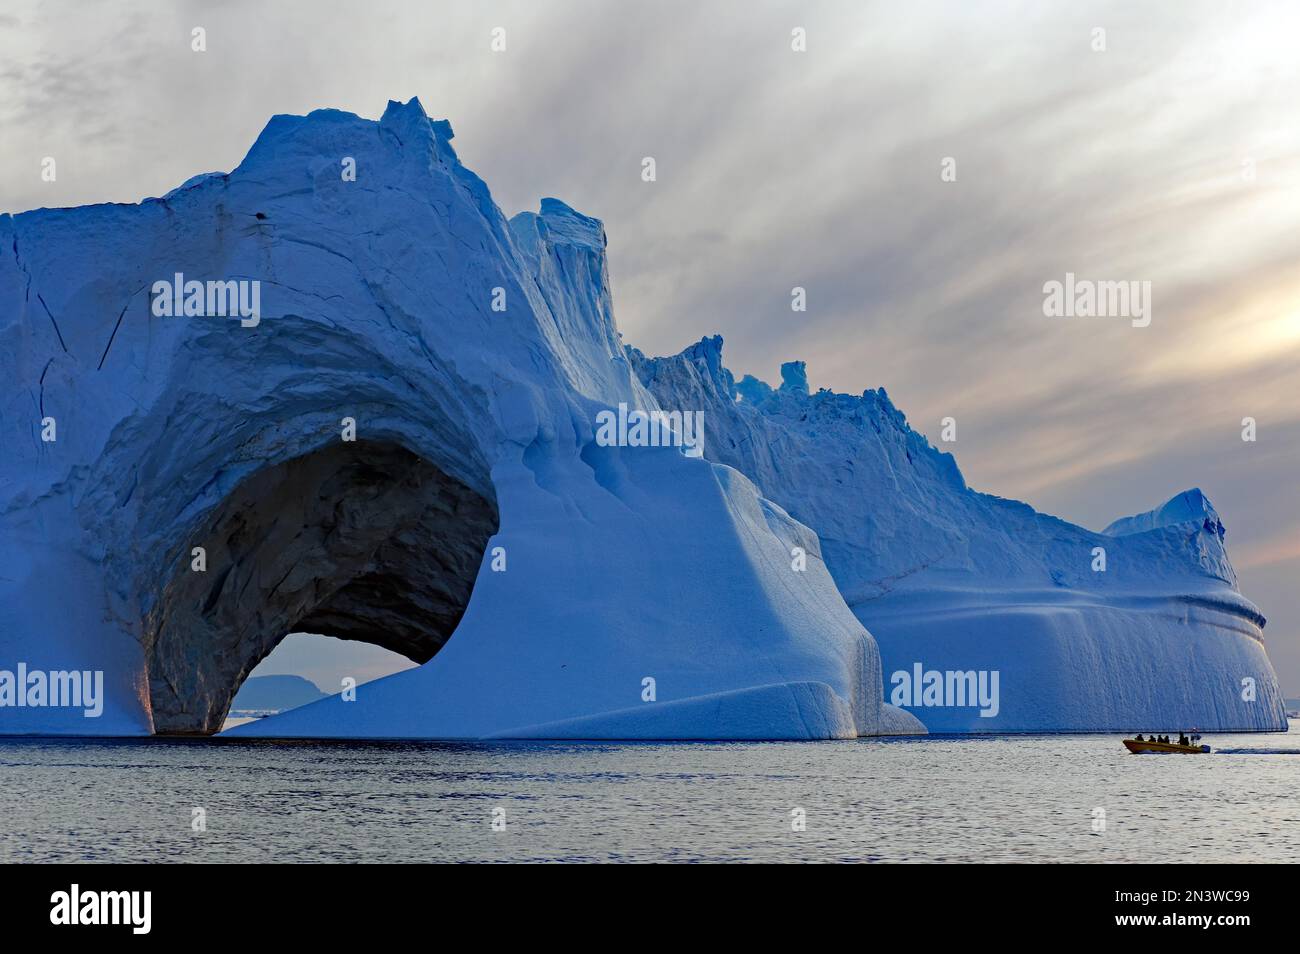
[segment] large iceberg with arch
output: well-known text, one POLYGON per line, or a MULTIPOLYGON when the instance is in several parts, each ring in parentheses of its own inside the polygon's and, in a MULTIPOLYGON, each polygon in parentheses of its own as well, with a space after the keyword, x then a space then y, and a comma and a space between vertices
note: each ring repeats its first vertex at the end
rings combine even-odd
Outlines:
POLYGON ((287 737, 825 739, 914 732, 1102 729, 1196 716, 1202 728, 1280 728, 1280 695, 1260 639, 1261 615, 1237 591, 1209 502, 1197 530, 1183 520, 1196 501, 1095 534, 966 489, 954 462, 908 428, 883 393, 809 395, 792 368, 790 388, 732 381, 713 338, 673 358, 649 359, 623 345, 613 319, 602 224, 553 199, 508 221, 451 147, 452 130, 411 99, 372 121, 334 110, 273 118, 236 170, 197 176, 165 196, 140 202, 0 216, 0 588, 0 734, 205 734, 218 730, 240 682, 291 631, 378 643, 423 665, 228 733, 287 737), (999 715, 891 702, 891 674, 916 662, 943 670, 1000 670, 999 715), (1088 575, 1078 551, 1104 539, 1114 573, 1088 575), (1243 677, 1256 680, 1256 701, 1233 703, 1243 677), (98 715, 76 699, 100 678, 98 715), (679 440, 699 411, 704 441, 679 440), (600 424, 618 413, 617 440, 600 424))

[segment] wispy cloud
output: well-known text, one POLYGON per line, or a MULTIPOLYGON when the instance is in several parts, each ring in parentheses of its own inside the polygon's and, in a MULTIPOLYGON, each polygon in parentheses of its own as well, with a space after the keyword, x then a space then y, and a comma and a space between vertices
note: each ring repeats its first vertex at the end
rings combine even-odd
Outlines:
MULTIPOLYGON (((731 367, 772 379, 781 360, 806 358, 813 384, 849 391, 884 385, 920 431, 934 433, 942 416, 959 418, 958 459, 972 484, 1096 527, 1199 483, 1224 512, 1246 593, 1266 608, 1274 641, 1300 627, 1300 604, 1262 563, 1292 552, 1276 528, 1299 523, 1293 476, 1300 471, 1300 228, 1300 76, 1300 9, 1290 2, 1002 3, 614 4, 582 0, 480 4, 208 3, 97 5, 44 1, 13 5, 0 35, 0 209, 157 196, 194 173, 234 166, 270 114, 331 106, 377 116, 387 99, 419 95, 430 112, 453 120, 460 156, 486 180, 508 214, 555 194, 607 223, 617 311, 625 339, 654 354, 675 351, 707 333, 723 332, 731 367), (1045 319, 1041 287, 1069 271, 1093 279, 1152 281, 1153 323, 1045 319), (59 157, 59 182, 40 182, 39 159, 59 157), (1239 440, 1241 417, 1258 418, 1260 441, 1239 440), (807 288, 809 311, 789 311, 792 286, 807 288), (490 52, 489 30, 507 28, 507 52, 490 52), (659 181, 641 182, 640 159, 655 156, 659 181), (208 30, 208 52, 189 50, 192 27, 208 30), (790 51, 792 27, 807 28, 808 52, 790 51), (957 181, 940 181, 943 157, 957 160, 957 181), (1096 28, 1105 29, 1105 52, 1094 50, 1096 28)), ((1283 680, 1300 689, 1300 653, 1283 680)))

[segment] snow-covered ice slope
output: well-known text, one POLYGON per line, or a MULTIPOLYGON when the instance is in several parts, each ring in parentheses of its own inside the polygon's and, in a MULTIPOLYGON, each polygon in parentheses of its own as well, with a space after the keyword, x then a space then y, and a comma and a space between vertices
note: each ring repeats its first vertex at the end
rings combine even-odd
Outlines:
POLYGON ((939 452, 909 426, 881 388, 856 396, 823 390, 810 395, 802 362, 783 365, 783 385, 775 389, 748 376, 738 383, 722 364, 721 339, 713 336, 672 357, 650 359, 629 348, 641 379, 663 406, 702 408, 709 423, 705 455, 746 473, 764 494, 818 534, 827 564, 846 601, 880 643, 888 700, 893 693, 934 732, 968 732, 1174 729, 1266 730, 1286 728, 1282 697, 1262 641, 1263 615, 1241 594, 1224 546, 1224 524, 1200 490, 1186 491, 1153 512, 1119 520, 1099 534, 1040 513, 1024 504, 969 490, 951 454, 939 452), (926 696, 922 690, 930 673, 997 673, 998 707, 960 705, 956 692, 926 696))
POLYGON ((0 670, 102 671, 104 712, 87 718, 84 707, 0 704, 0 733, 207 733, 219 726, 238 684, 287 632, 298 630, 379 642, 425 664, 342 695, 234 730, 239 735, 402 737, 840 738, 923 729, 915 719, 884 704, 877 644, 846 605, 821 559, 817 536, 762 496, 742 473, 671 447, 602 446, 595 440, 597 413, 621 404, 652 411, 656 402, 638 381, 613 323, 601 224, 552 199, 507 222, 482 182, 456 159, 448 123, 429 120, 417 101, 391 104, 379 122, 332 110, 274 118, 233 173, 200 175, 158 200, 0 216, 0 649, 0 670), (187 281, 260 282, 258 320, 158 314, 156 284, 179 274, 187 281), (794 549, 808 553, 806 570, 793 569, 794 549))

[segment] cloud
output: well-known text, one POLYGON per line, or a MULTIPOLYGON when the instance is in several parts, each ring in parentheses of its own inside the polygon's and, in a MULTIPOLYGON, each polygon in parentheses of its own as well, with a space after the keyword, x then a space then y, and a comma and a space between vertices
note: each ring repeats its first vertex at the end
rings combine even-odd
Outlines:
POLYGON ((1293 562, 1300 570, 1300 524, 1291 524, 1284 533, 1238 550, 1234 564, 1239 569, 1249 569, 1293 562))
MULTIPOLYGON (((1300 128, 1295 123, 1300 10, 1285 1, 1229 6, 1216 1, 1088 4, 994 3, 616 4, 569 0, 483 4, 205 3, 84 5, 45 0, 13 6, 20 28, 0 30, 0 209, 158 196, 196 172, 234 167, 271 114, 331 106, 377 117, 388 99, 419 95, 431 113, 452 119, 461 158, 488 182, 508 215, 553 194, 606 222, 617 314, 626 340, 653 354, 675 351, 706 334, 722 332, 729 366, 773 380, 781 360, 806 358, 812 383, 850 392, 883 385, 923 433, 950 414, 960 421, 957 457, 972 484, 1094 526, 1158 503, 1191 484, 1209 485, 1243 557, 1242 586, 1281 629, 1300 627, 1300 614, 1272 576, 1253 575, 1278 525, 1294 525, 1300 380, 1300 188, 1300 128), (1092 279, 1152 281, 1153 324, 1044 318, 1042 285, 1069 272, 1092 279), (1260 442, 1244 446, 1237 431, 1244 415, 1259 419, 1260 442), (59 157, 59 182, 40 182, 39 159, 59 157), (790 311, 790 289, 807 288, 808 312, 790 311), (208 30, 208 52, 191 52, 190 29, 208 30), (507 52, 490 52, 490 29, 507 29, 507 52), (807 28, 808 52, 790 50, 792 27, 807 28), (656 157, 658 181, 640 181, 642 157, 656 157), (956 159, 957 181, 940 180, 943 158, 956 159), (1105 29, 1106 51, 1093 50, 1095 28, 1105 29)), ((1300 690, 1300 659, 1283 680, 1300 690)))

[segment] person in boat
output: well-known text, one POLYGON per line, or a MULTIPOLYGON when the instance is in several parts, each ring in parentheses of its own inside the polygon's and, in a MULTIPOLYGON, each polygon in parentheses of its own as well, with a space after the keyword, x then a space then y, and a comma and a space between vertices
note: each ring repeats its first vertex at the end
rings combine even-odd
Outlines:
POLYGON ((1190 744, 1188 739, 1185 734, 1180 734, 1178 744, 1181 746, 1187 746, 1190 744))
POLYGON ((1135 741, 1141 742, 1145 741, 1142 734, 1138 733, 1135 738, 1135 741))

